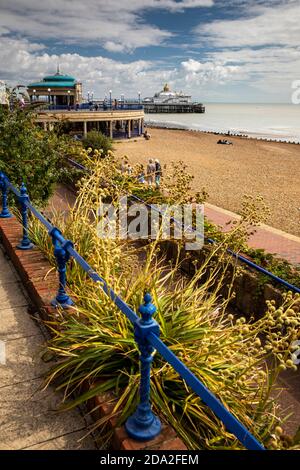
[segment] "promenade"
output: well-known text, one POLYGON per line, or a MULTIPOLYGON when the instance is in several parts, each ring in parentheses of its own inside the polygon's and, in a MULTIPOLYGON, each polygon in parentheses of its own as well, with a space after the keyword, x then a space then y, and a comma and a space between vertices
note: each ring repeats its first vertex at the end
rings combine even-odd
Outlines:
POLYGON ((58 414, 57 409, 63 397, 50 386, 45 392, 42 390, 44 373, 48 370, 51 364, 43 361, 45 338, 43 332, 33 314, 28 311, 29 304, 19 279, 10 262, 6 258, 0 246, 0 390, 0 450, 17 450, 21 449, 44 450, 58 450, 95 449, 95 443, 91 437, 78 441, 87 433, 87 423, 78 409, 58 414))
MULTIPOLYGON (((255 229, 255 233, 250 236, 248 243, 251 248, 258 249, 263 249, 267 252, 275 254, 279 257, 284 259, 293 264, 300 265, 300 238, 264 224, 262 224, 255 229)), ((205 203, 205 214, 208 220, 221 227, 222 230, 228 230, 230 226, 228 222, 241 219, 239 215, 211 204, 205 203)))
MULTIPOLYGON (((291 263, 296 265, 300 264, 300 238, 264 224, 256 228, 254 234, 250 236, 248 244, 251 248, 262 249, 269 253, 275 254, 291 263)), ((51 199, 45 212, 50 218, 54 207, 67 214, 70 208, 74 205, 76 198, 75 194, 66 187, 62 185, 58 185, 57 189, 51 199)), ((208 220, 221 227, 222 230, 228 230, 230 226, 228 222, 241 219, 239 215, 206 202, 204 212, 208 220)))

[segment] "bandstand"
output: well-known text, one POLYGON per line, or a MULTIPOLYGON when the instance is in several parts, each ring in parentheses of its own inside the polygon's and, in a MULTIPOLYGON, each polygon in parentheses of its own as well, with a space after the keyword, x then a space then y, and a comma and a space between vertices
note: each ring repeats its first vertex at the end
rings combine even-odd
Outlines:
POLYGON ((144 124, 144 111, 143 106, 139 103, 132 103, 117 99, 91 101, 85 102, 83 99, 82 88, 82 84, 73 77, 69 75, 62 75, 58 67, 56 75, 50 75, 45 77, 39 82, 32 83, 27 87, 30 98, 30 105, 36 112, 36 122, 46 130, 52 130, 56 122, 62 122, 68 133, 79 135, 86 136, 87 132, 94 130, 98 131, 108 136, 113 139, 124 138, 129 138, 142 135, 144 124))

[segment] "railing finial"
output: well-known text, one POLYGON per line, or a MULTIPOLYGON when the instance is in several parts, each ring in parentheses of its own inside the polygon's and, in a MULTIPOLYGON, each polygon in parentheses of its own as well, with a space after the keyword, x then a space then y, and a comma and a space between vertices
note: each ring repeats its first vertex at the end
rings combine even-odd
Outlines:
POLYGON ((51 305, 55 307, 59 306, 66 309, 75 304, 74 303, 66 291, 66 265, 69 260, 70 256, 67 250, 68 245, 73 247, 72 241, 66 240, 62 246, 59 242, 57 236, 61 234, 60 230, 55 227, 48 233, 51 235, 54 248, 54 254, 56 258, 58 270, 59 278, 59 286, 57 294, 55 298, 51 301, 51 305))
POLYGON ((2 210, 0 214, 0 218, 8 218, 12 217, 12 215, 9 210, 7 202, 7 194, 8 190, 7 179, 3 172, 0 172, 0 188, 2 192, 2 210))
POLYGON ((152 317, 155 313, 156 312, 156 308, 154 304, 152 302, 152 298, 150 293, 146 293, 144 296, 144 304, 142 304, 139 308, 139 312, 140 312, 142 316, 142 320, 143 324, 147 324, 152 322, 152 317))
POLYGON ((135 324, 135 338, 138 344, 140 351, 141 370, 140 385, 140 402, 136 410, 133 415, 129 417, 125 424, 125 429, 130 437, 139 441, 146 441, 154 438, 161 432, 161 423, 158 417, 152 412, 150 402, 150 380, 151 364, 153 360, 153 353, 154 349, 147 340, 148 336, 153 333, 159 336, 159 326, 156 321, 151 318, 157 309, 152 303, 152 296, 147 292, 144 297, 144 305, 140 306, 139 311, 142 316, 135 324))
POLYGON ((23 181, 20 190, 20 194, 19 198, 18 198, 21 205, 22 224, 23 226, 23 236, 20 242, 17 246, 17 248, 23 250, 27 250, 33 248, 34 245, 31 242, 28 236, 28 211, 26 203, 28 201, 29 203, 29 197, 27 193, 27 189, 23 181))

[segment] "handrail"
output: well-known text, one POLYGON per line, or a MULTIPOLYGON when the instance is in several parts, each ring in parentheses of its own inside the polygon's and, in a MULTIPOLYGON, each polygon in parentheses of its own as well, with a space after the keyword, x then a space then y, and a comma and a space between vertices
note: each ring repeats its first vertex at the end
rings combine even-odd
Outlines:
MULTIPOLYGON (((292 284, 253 262, 244 256, 239 254, 228 248, 226 251, 233 257, 257 271, 269 277, 279 284, 296 293, 300 293, 300 288, 292 284)), ((177 221, 174 217, 171 217, 170 220, 180 226, 193 233, 200 238, 202 238, 210 244, 217 244, 218 242, 212 238, 208 238, 198 232, 192 227, 185 228, 182 222, 177 221)), ((153 210, 163 215, 162 211, 156 207, 151 204, 147 203, 137 196, 133 194, 127 194, 127 195, 138 201, 142 203, 153 210)), ((66 159, 74 166, 83 171, 89 172, 90 170, 86 167, 80 164, 71 158, 66 159)), ((118 185, 114 185, 115 187, 118 185)))
POLYGON ((74 105, 69 106, 67 105, 50 105, 46 103, 41 102, 39 110, 44 111, 69 111, 86 112, 90 111, 95 112, 104 112, 119 111, 126 110, 124 111, 137 110, 143 110, 144 106, 142 104, 128 103, 123 104, 119 103, 117 105, 113 104, 112 105, 108 104, 100 104, 100 105, 84 103, 78 106, 74 105))
POLYGON ((161 424, 159 418, 152 413, 150 403, 150 372, 155 348, 162 356, 179 374, 182 378, 224 424, 231 433, 249 450, 266 450, 263 446, 250 432, 220 401, 184 364, 159 337, 159 325, 151 318, 157 309, 151 302, 151 296, 147 293, 144 298, 144 304, 139 309, 141 319, 113 290, 106 282, 85 260, 74 248, 72 242, 64 238, 58 228, 54 226, 30 203, 24 183, 19 191, 12 185, 5 174, 0 171, 0 188, 2 192, 2 210, 0 217, 11 217, 6 202, 7 190, 11 189, 21 202, 23 229, 23 237, 18 247, 22 249, 28 249, 28 241, 32 245, 27 235, 27 208, 31 211, 35 216, 47 229, 52 239, 59 272, 59 287, 57 296, 54 300, 53 305, 66 308, 74 304, 65 291, 66 283, 65 275, 67 262, 70 256, 74 258, 94 282, 99 282, 104 292, 126 316, 134 326, 136 340, 141 352, 140 402, 135 412, 126 422, 125 427, 130 437, 139 440, 148 440, 153 438, 161 432, 161 424))

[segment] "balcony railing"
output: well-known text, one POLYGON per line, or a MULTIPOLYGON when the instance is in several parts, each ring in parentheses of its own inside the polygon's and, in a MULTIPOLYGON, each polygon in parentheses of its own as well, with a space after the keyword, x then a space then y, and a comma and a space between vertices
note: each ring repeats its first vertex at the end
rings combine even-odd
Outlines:
POLYGON ((38 110, 45 111, 76 111, 80 112, 84 111, 103 112, 120 111, 143 110, 144 108, 142 104, 132 103, 123 103, 113 104, 107 103, 95 104, 83 103, 79 105, 74 105, 70 106, 66 105, 54 105, 41 102, 40 107, 38 107, 38 101, 32 102, 38 110))

